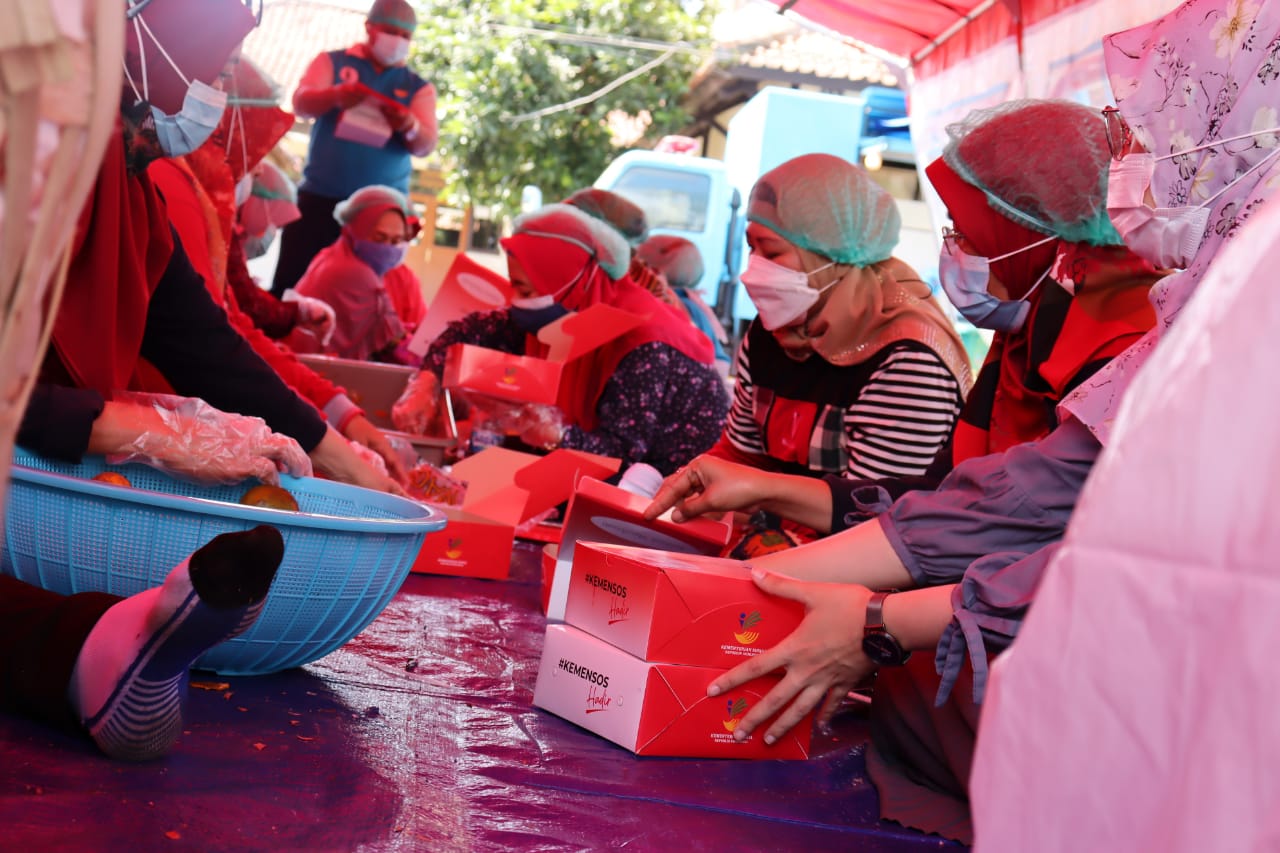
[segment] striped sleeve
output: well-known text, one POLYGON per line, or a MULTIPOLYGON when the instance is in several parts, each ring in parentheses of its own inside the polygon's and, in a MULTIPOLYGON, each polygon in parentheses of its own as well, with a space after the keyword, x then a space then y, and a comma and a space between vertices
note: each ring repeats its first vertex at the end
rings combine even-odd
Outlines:
POLYGON ((735 370, 736 376, 733 402, 726 423, 726 433, 731 444, 740 451, 761 455, 765 454, 763 442, 758 426, 753 415, 754 387, 751 380, 748 351, 748 335, 743 335, 736 358, 735 370))
POLYGON ((891 353, 871 376, 855 402, 845 412, 844 425, 848 467, 846 476, 857 479, 880 479, 923 474, 948 439, 962 403, 962 393, 958 381, 932 351, 908 350, 891 353))

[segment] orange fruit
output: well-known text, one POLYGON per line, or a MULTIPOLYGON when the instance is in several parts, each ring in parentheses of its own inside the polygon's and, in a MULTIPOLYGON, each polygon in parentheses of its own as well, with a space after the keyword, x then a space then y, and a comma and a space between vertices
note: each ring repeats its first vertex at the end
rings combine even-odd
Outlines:
POLYGON ((94 480, 120 486, 131 487, 132 485, 128 478, 118 472, 110 471, 104 471, 91 478, 94 480))
POLYGON ((239 499, 241 504, 287 510, 295 512, 299 510, 299 505, 291 493, 281 487, 262 484, 252 487, 239 499))

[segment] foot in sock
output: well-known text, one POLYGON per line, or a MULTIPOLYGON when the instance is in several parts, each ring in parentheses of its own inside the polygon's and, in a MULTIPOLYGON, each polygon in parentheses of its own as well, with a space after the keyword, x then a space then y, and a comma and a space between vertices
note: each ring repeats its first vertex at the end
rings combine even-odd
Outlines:
POLYGON ((80 651, 69 688, 69 699, 102 751, 115 758, 141 761, 165 755, 181 732, 183 703, 189 666, 209 648, 246 630, 256 620, 283 555, 283 540, 276 529, 263 525, 249 531, 218 535, 171 571, 162 586, 148 589, 111 607, 92 629, 80 651))

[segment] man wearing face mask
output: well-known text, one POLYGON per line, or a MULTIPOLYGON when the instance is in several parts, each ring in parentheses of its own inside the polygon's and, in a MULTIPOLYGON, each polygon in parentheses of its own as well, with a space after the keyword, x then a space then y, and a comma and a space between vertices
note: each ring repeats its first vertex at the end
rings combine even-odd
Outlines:
POLYGON ((413 156, 425 156, 435 148, 437 133, 435 87, 406 66, 412 35, 416 25, 416 10, 405 0, 375 0, 366 19, 367 40, 350 48, 319 54, 305 72, 293 96, 293 109, 297 116, 314 119, 309 150, 297 201, 302 217, 282 230, 279 259, 271 291, 279 297, 300 279, 316 254, 339 238, 339 227, 332 217, 335 206, 362 186, 383 185, 408 194, 413 156), (391 132, 385 143, 376 146, 342 137, 339 127, 347 110, 375 103, 391 132))
MULTIPOLYGON (((323 345, 320 351, 350 359, 399 360, 395 347, 420 323, 426 312, 418 277, 402 263, 410 233, 411 216, 407 199, 395 189, 383 186, 364 187, 336 207, 333 216, 342 229, 340 238, 318 254, 294 290, 305 298, 318 299, 332 306, 338 319, 331 339, 323 345)), ((309 349, 296 332, 289 342, 296 347, 309 349)), ((409 354, 404 357, 405 363, 416 363, 418 359, 409 354)))

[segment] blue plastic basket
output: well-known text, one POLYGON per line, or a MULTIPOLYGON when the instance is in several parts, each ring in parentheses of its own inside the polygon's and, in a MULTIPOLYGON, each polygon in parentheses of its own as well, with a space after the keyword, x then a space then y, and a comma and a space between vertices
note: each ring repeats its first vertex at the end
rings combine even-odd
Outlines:
POLYGON ((444 528, 444 514, 423 505, 391 495, 326 480, 281 476, 281 484, 299 501, 299 513, 237 503, 251 483, 207 487, 184 482, 144 465, 107 466, 101 458, 89 458, 75 466, 15 451, 0 572, 63 594, 100 590, 125 597, 161 583, 175 565, 218 534, 268 524, 280 530, 285 544, 284 558, 261 616, 247 632, 208 651, 195 666, 227 674, 263 674, 299 666, 328 654, 356 635, 380 613, 401 586, 419 551, 426 534, 444 528), (132 489, 90 479, 105 470, 116 470, 131 480, 132 489))

